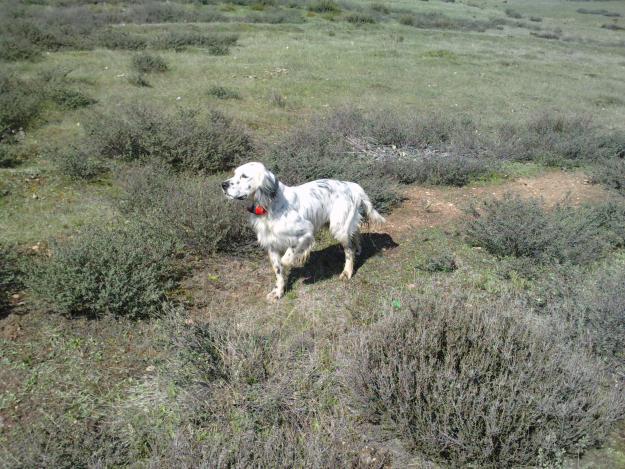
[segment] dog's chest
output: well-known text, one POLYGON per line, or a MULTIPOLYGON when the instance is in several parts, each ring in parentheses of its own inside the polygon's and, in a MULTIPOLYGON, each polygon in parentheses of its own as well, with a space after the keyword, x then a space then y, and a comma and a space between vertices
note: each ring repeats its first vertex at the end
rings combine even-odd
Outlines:
POLYGON ((274 220, 267 216, 262 216, 250 215, 250 221, 256 233, 259 244, 265 248, 285 249, 292 245, 296 244, 297 238, 296 233, 291 231, 286 220, 282 218, 274 220))

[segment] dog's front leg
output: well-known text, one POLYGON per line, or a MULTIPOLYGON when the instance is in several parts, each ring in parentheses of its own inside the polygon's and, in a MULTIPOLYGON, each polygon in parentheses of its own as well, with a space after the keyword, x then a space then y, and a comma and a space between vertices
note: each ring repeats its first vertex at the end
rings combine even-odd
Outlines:
POLYGON ((285 278, 284 267, 281 262, 281 256, 279 252, 271 250, 269 250, 269 256, 272 267, 276 275, 276 285, 274 289, 266 296, 269 301, 274 301, 282 297, 284 293, 285 285, 285 278))

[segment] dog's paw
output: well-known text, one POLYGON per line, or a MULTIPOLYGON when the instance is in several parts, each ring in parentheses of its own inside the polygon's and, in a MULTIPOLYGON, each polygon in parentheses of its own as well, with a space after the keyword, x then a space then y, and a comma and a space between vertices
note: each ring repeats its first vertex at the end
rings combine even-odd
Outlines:
POLYGON ((275 302, 281 298, 282 297, 282 293, 278 291, 278 290, 274 288, 271 292, 269 292, 266 296, 267 301, 271 302, 275 302))
POLYGON ((339 279, 342 280, 347 280, 351 279, 352 275, 352 273, 345 271, 344 271, 340 274, 339 279))

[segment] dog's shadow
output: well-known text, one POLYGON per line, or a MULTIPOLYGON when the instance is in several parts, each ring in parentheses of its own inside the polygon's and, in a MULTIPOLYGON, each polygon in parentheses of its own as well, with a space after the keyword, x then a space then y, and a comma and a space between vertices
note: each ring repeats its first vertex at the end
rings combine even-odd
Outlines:
MULTIPOLYGON (((303 278, 303 284, 310 284, 333 277, 338 276, 343 270, 345 259, 344 252, 340 244, 337 243, 320 250, 311 252, 310 257, 304 266, 291 269, 287 283, 287 288, 291 288, 298 279, 303 278)), ((354 274, 370 258, 384 250, 395 248, 399 245, 394 241, 390 235, 383 233, 363 233, 361 239, 362 247, 362 251, 356 258, 354 269, 354 274)))

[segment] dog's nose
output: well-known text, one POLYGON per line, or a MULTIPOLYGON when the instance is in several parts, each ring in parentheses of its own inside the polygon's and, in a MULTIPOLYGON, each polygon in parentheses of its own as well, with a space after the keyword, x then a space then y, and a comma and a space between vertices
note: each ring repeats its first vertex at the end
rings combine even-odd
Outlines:
POLYGON ((225 181, 223 182, 222 182, 221 186, 223 190, 226 190, 229 186, 229 181, 225 181))

